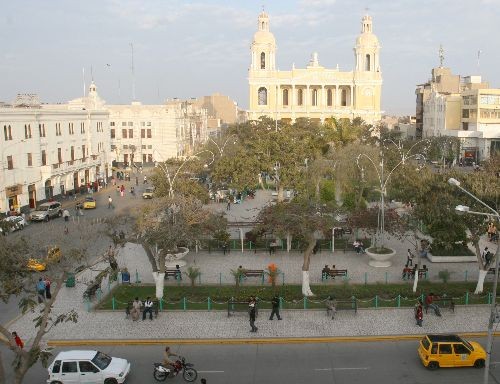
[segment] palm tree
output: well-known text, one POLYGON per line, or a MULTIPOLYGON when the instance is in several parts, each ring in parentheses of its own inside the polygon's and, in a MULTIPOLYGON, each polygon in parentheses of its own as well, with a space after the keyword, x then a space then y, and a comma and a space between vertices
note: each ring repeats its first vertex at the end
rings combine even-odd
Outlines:
POLYGON ((196 280, 201 274, 200 270, 196 267, 191 266, 187 268, 187 272, 184 272, 186 276, 190 279, 191 283, 191 287, 194 287, 195 285, 196 280))

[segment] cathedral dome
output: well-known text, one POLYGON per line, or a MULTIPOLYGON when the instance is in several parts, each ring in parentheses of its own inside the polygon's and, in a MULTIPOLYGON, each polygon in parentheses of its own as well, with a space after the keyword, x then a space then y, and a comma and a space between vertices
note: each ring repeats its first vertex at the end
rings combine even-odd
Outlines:
POLYGON ((253 41, 254 44, 257 43, 271 44, 275 45, 275 38, 273 34, 271 32, 267 31, 259 30, 254 34, 253 41))
POLYGON ((372 16, 367 15, 362 18, 362 23, 361 34, 357 37, 356 42, 356 46, 379 46, 379 41, 375 34, 373 34, 372 27, 372 16))

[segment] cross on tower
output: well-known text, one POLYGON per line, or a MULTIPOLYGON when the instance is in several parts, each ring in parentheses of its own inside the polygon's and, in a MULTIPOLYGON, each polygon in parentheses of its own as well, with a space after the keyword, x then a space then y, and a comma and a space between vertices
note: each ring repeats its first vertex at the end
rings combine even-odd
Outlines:
POLYGON ((441 44, 438 52, 439 54, 440 63, 440 67, 444 66, 443 65, 444 59, 445 59, 443 46, 441 44))

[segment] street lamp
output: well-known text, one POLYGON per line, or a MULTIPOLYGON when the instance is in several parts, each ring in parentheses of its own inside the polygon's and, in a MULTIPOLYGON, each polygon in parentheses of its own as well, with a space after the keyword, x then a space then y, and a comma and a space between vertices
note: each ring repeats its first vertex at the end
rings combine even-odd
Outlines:
MULTIPOLYGON (((495 274, 493 288, 493 297, 491 305, 491 311, 488 326, 485 369, 484 373, 483 384, 488 384, 489 372, 493 339, 493 327, 497 313, 496 306, 496 302, 498 279, 498 273, 500 254, 500 245, 496 248, 495 259, 495 274)), ((491 217, 492 216, 496 218, 498 223, 500 220, 500 213, 488 205, 471 193, 462 187, 459 181, 451 177, 448 181, 449 184, 456 187, 493 212, 493 214, 473 211, 470 210, 468 206, 459 205, 455 208, 457 212, 487 216, 491 217)))
POLYGON ((235 138, 233 142, 234 145, 238 139, 238 137, 234 134, 230 134, 226 139, 223 145, 222 146, 218 146, 220 145, 210 137, 209 138, 209 139, 217 148, 220 154, 220 157, 222 157, 224 150, 229 141, 230 138, 233 137, 235 138))

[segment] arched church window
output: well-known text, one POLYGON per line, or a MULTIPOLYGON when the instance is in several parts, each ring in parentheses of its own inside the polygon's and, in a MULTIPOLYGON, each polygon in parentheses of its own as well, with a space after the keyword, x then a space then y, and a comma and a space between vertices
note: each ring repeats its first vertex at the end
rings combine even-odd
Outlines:
POLYGON ((263 51, 260 56, 260 67, 261 69, 265 69, 266 65, 265 54, 263 51))
POLYGON ((328 89, 327 92, 327 106, 332 106, 333 104, 333 98, 332 89, 328 89))
POLYGON ((344 87, 344 89, 342 89, 341 94, 341 106, 347 106, 347 91, 344 87))
POLYGON ((258 105, 267 105, 267 89, 263 87, 260 87, 258 91, 258 105))
POLYGON ((303 91, 302 89, 298 89, 297 94, 297 105, 302 106, 303 104, 303 91))
POLYGON ((365 59, 365 71, 370 71, 371 69, 371 58, 369 54, 366 54, 365 59))
POLYGON ((312 103, 313 106, 317 106, 318 104, 318 91, 317 89, 313 89, 311 93, 312 103))
POLYGON ((284 106, 288 106, 289 104, 289 96, 288 89, 284 89, 283 92, 282 96, 283 100, 283 104, 284 106))

